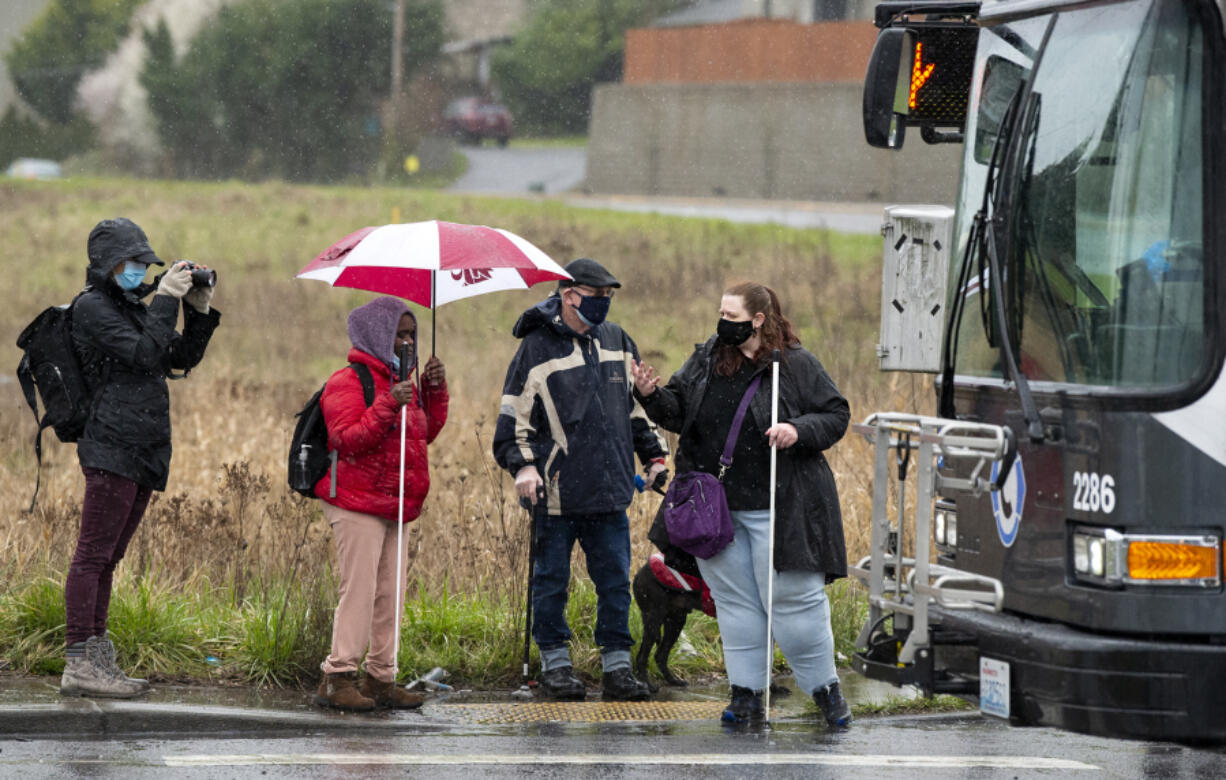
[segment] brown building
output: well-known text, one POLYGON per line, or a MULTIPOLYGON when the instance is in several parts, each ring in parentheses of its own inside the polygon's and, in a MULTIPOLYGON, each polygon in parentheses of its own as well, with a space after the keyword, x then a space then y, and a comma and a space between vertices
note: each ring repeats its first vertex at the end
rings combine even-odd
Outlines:
POLYGON ((916 136, 903 151, 874 150, 864 142, 861 113, 863 75, 876 38, 876 28, 868 21, 798 22, 775 18, 739 18, 725 23, 687 26, 662 26, 628 31, 623 83, 600 85, 594 94, 587 167, 587 188, 594 192, 832 201, 947 202, 955 195, 959 146, 927 146, 916 136))

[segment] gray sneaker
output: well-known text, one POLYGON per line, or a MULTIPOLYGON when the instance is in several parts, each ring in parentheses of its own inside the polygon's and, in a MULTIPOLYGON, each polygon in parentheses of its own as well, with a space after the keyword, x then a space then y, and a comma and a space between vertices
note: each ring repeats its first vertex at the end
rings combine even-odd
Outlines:
POLYGON ((61 680, 60 693, 66 696, 90 696, 114 698, 131 698, 142 693, 147 689, 136 683, 129 682, 113 674, 109 669, 101 668, 89 657, 68 657, 61 680))
POLYGON ((95 661, 98 665, 108 669, 121 678, 131 683, 135 683, 141 686, 143 691, 150 688, 148 679, 128 677, 118 666, 115 660, 115 646, 107 633, 100 637, 92 637, 86 642, 87 656, 90 651, 90 642, 96 639, 95 648, 95 661))

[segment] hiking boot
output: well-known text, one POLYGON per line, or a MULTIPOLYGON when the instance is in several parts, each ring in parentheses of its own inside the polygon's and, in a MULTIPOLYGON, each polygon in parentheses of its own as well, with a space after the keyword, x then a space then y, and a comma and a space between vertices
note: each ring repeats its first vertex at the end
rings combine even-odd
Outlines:
POLYGON ((830 727, 847 727, 853 720, 850 707, 842 695, 840 690, 839 683, 836 681, 823 688, 816 689, 813 694, 814 700, 830 727))
POLYGON ((581 701, 586 697, 586 689, 582 681, 574 674, 573 667, 568 665, 546 671, 542 674, 540 682, 540 689, 548 697, 559 700, 572 700, 581 701))
POLYGON ((114 675, 107 669, 98 667, 88 656, 71 656, 66 659, 64 671, 61 678, 60 694, 67 696, 84 696, 114 698, 131 698, 143 693, 146 689, 138 684, 126 681, 122 677, 114 675))
POLYGON ((344 711, 363 712, 375 709, 375 701, 363 695, 357 687, 357 671, 325 674, 314 700, 317 705, 344 711))
POLYGON ((364 679, 359 689, 360 694, 373 700, 377 708, 386 709, 414 709, 420 707, 426 698, 423 694, 410 692, 392 682, 384 682, 372 677, 368 674, 364 679))
POLYGON ((646 684, 636 679, 629 667, 623 667, 613 671, 604 673, 602 678, 603 692, 603 698, 620 701, 641 701, 649 699, 650 689, 646 684))
POLYGON ((128 677, 117 665, 115 659, 115 647, 108 634, 98 637, 91 637, 86 643, 87 657, 92 651, 94 654, 93 659, 96 665, 109 670, 117 678, 139 685, 142 690, 148 690, 150 686, 147 679, 128 677))
POLYGON ((733 685, 731 689, 731 701, 721 716, 721 721, 731 724, 761 723, 764 719, 765 713, 761 692, 752 690, 741 686, 733 685))

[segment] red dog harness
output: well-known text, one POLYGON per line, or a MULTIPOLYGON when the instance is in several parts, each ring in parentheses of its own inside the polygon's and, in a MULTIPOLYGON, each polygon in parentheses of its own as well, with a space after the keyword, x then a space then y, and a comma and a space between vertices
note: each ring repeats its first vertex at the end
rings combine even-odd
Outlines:
POLYGON ((649 563, 651 571, 660 584, 672 590, 686 592, 700 592, 702 612, 712 617, 716 617, 716 609, 708 587, 700 577, 682 573, 666 565, 662 553, 656 552, 649 557, 649 563))

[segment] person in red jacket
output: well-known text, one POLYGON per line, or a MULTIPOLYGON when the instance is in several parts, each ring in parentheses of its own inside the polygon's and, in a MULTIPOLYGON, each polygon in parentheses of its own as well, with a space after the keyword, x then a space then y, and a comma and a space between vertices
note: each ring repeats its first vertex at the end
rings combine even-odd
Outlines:
MULTIPOLYGON (((346 366, 328 379, 319 402, 329 434, 329 447, 337 453, 337 464, 314 487, 333 532, 340 574, 339 600, 335 612, 330 654, 320 666, 325 675, 315 699, 318 705, 351 711, 419 707, 423 698, 395 685, 394 641, 403 609, 403 589, 396 594, 397 521, 409 522, 418 517, 429 488, 427 445, 438 435, 446 420, 449 400, 443 364, 433 355, 424 367, 420 389, 410 380, 398 382, 400 348, 407 343, 410 357, 405 376, 416 366, 417 321, 402 300, 383 296, 353 310, 348 316, 349 362, 368 367, 375 388, 373 403, 367 406, 363 385, 354 368, 346 366), (406 412, 403 515, 398 502, 400 494, 402 409, 406 412), (358 667, 364 653, 366 676, 358 686, 358 667)), ((407 559, 403 546, 399 555, 403 567, 407 559)), ((404 584, 407 573, 402 569, 399 580, 404 584)))

